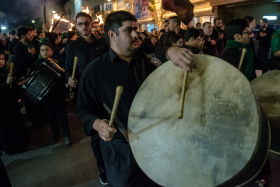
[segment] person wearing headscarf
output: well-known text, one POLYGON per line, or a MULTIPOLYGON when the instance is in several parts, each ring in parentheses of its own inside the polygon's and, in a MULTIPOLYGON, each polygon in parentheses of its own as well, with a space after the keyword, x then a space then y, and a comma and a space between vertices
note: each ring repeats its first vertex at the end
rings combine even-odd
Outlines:
POLYGON ((0 51, 0 149, 4 154, 9 155, 19 153, 26 150, 26 147, 29 143, 20 109, 20 105, 18 101, 19 99, 19 88, 14 80, 14 79, 10 73, 9 68, 9 64, 4 63, 6 62, 3 51, 0 51), (9 85, 12 84, 12 87, 9 85))

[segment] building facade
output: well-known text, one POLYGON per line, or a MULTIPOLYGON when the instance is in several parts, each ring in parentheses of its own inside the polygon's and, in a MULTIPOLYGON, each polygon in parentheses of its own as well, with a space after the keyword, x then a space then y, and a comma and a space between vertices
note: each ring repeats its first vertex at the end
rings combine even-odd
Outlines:
MULTIPOLYGON (((263 16, 280 16, 280 8, 279 3, 272 0, 232 0, 228 1, 222 0, 190 0, 194 5, 194 10, 193 27, 198 23, 211 22, 212 24, 215 17, 220 17, 223 21, 225 23, 231 19, 240 18, 247 15, 250 15, 256 18, 257 24, 263 16)), ((161 29, 156 26, 153 19, 151 13, 148 8, 149 6, 149 0, 69 0, 64 7, 66 19, 74 21, 75 19, 75 15, 80 11, 88 7, 89 11, 94 18, 96 14, 101 14, 105 15, 111 11, 124 10, 128 11, 134 14, 138 20, 139 30, 140 31, 146 30, 151 31, 151 29, 156 28, 161 29)), ((274 20, 270 22, 276 30, 278 28, 279 20, 274 20)), ((162 16, 166 19, 177 14, 170 12, 168 12, 162 16)))

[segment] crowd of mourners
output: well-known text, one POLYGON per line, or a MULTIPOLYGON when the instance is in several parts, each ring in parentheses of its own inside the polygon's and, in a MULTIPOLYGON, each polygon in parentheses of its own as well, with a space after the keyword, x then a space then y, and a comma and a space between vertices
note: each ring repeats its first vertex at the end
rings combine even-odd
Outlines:
MULTIPOLYGON (((70 86, 74 88, 74 94, 73 103, 78 105, 77 113, 81 112, 82 101, 77 100, 79 96, 78 92, 83 89, 86 85, 79 85, 83 73, 86 68, 91 62, 109 51, 110 57, 115 55, 111 52, 110 43, 106 39, 108 33, 101 35, 91 31, 92 27, 92 18, 85 13, 78 13, 76 20, 76 30, 63 33, 48 32, 49 28, 45 24, 39 29, 21 27, 15 30, 5 33, 0 29, 0 144, 1 154, 6 155, 12 155, 26 151, 29 144, 26 127, 39 124, 46 115, 51 128, 50 143, 54 143, 58 141, 60 136, 60 130, 64 137, 65 143, 70 145, 71 139, 69 125, 67 116, 66 99, 69 99, 70 90, 70 86), (41 68, 43 62, 49 59, 54 59, 59 66, 65 69, 65 73, 45 97, 41 101, 39 105, 35 105, 22 95, 22 87, 32 75, 33 72, 41 68), (78 64, 76 76, 72 78, 74 56, 78 56, 78 64), (13 73, 10 72, 10 63, 8 59, 11 54, 15 55, 13 73), (22 111, 26 111, 27 121, 23 122, 22 111), (78 90, 78 86, 83 87, 78 90)), ((135 41, 140 49, 144 52, 148 53, 152 46, 157 49, 167 49, 171 47, 176 47, 188 49, 194 54, 200 54, 209 55, 221 58, 237 67, 239 62, 241 48, 247 48, 250 52, 251 58, 248 57, 248 62, 245 66, 242 71, 249 80, 253 79, 257 76, 256 72, 264 73, 274 69, 279 69, 280 47, 279 40, 280 30, 276 31, 272 28, 268 27, 268 19, 260 19, 260 30, 255 33, 256 20, 250 16, 230 21, 224 26, 221 19, 215 17, 213 25, 209 22, 201 23, 197 23, 194 27, 191 23, 183 28, 181 28, 181 21, 176 15, 165 21, 162 30, 152 29, 151 34, 145 30, 137 33, 135 41)), ((89 128, 85 126, 85 133, 91 137, 91 145, 98 164, 102 184, 107 184, 106 170, 100 149, 99 141, 99 137, 92 135, 92 125, 92 120, 89 128)), ((80 119, 85 123, 87 123, 86 119, 83 119, 83 115, 79 115, 80 119)), ((84 97, 84 92, 80 97, 84 97)))

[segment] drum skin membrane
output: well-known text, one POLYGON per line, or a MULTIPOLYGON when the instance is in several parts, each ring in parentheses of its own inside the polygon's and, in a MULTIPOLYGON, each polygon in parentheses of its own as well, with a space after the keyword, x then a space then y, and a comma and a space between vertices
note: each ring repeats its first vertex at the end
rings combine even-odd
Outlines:
POLYGON ((175 66, 171 61, 166 62, 152 73, 145 81, 140 88, 134 100, 130 110, 128 122, 129 141, 136 160, 142 170, 154 181, 163 186, 175 186, 212 187, 223 183, 231 179, 243 170, 248 162, 251 160, 255 153, 259 143, 260 129, 261 125, 258 104, 253 90, 247 78, 234 67, 222 60, 214 57, 203 55, 195 55, 193 62, 193 71, 189 73, 185 99, 183 119, 177 119, 180 98, 183 82, 184 70, 175 66))

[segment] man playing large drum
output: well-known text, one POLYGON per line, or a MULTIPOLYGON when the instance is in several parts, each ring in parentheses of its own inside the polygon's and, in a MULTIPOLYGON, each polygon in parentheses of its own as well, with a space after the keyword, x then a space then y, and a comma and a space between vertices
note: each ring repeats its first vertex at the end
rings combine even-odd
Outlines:
MULTIPOLYGON (((107 39, 110 44, 109 51, 91 63, 86 69, 81 79, 80 83, 77 107, 77 111, 79 118, 83 121, 85 129, 88 135, 92 135, 98 133, 102 140, 100 142, 103 155, 108 178, 108 182, 110 186, 121 187, 129 185, 127 181, 130 177, 129 183, 133 186, 158 186, 142 173, 132 154, 131 149, 129 144, 122 134, 114 128, 109 126, 109 116, 101 104, 105 103, 110 108, 112 108, 114 101, 115 90, 117 86, 122 85, 124 89, 123 95, 120 100, 120 104, 116 115, 127 128, 128 114, 135 95, 143 82, 156 68, 153 63, 149 61, 144 53, 138 52, 137 31, 137 19, 131 13, 124 11, 119 11, 110 14, 107 18, 105 24, 105 31, 107 39), (130 178, 137 176, 135 180, 130 178)), ((172 47, 168 49, 163 49, 152 47, 148 54, 154 54, 156 58, 164 62, 169 58, 177 66, 191 71, 190 65, 194 55, 186 49, 181 49, 177 47, 172 47)))

